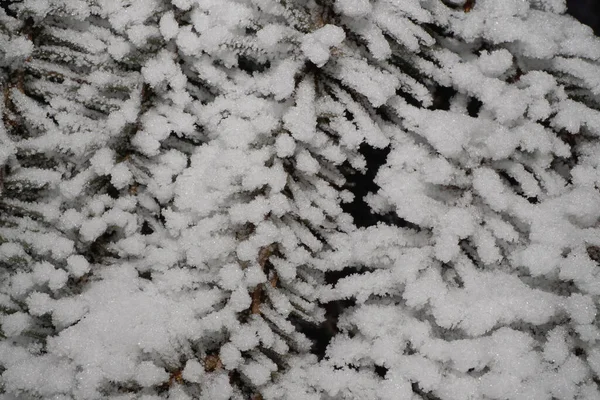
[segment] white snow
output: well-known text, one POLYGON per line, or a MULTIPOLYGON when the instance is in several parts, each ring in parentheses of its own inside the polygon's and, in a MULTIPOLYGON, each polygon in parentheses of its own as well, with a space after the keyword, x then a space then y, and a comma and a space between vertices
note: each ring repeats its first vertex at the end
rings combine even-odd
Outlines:
POLYGON ((164 38, 168 41, 177 36, 179 29, 178 24, 174 17, 174 12, 167 12, 161 17, 160 22, 160 31, 164 38))
POLYGON ((329 60, 330 56, 331 48, 339 45, 343 42, 345 35, 343 29, 334 25, 326 25, 311 33, 306 35, 302 40, 301 49, 309 60, 319 67, 322 67, 329 60))
POLYGON ((372 8, 369 0, 336 0, 335 5, 336 9, 342 14, 352 17, 358 17, 367 15, 371 10, 372 8))
POLYGON ((284 158, 292 156, 296 147, 296 144, 294 140, 290 135, 286 134, 282 134, 277 137, 276 142, 276 149, 278 157, 284 158))
POLYGON ((95 217, 90 219, 83 222, 80 229, 79 228, 79 233, 84 241, 92 242, 102 235, 106 230, 108 226, 106 222, 101 218, 95 217))
POLYGON ((9 337, 17 336, 32 326, 33 320, 29 314, 22 312, 17 312, 12 314, 2 316, 0 320, 0 324, 3 334, 9 337))
POLYGON ((341 0, 327 1, 229 0, 26 0, 14 3, 16 13, 0 11, 0 62, 4 95, 0 108, 0 400, 119 400, 243 400, 405 399, 600 400, 600 329, 598 325, 600 237, 600 40, 566 13, 563 0, 341 0))

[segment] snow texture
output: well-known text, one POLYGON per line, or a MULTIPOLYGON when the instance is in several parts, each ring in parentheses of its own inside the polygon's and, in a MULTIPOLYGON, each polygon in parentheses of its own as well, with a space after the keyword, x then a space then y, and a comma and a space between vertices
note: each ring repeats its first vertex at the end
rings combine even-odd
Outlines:
POLYGON ((0 400, 159 400, 343 400, 600 399, 600 99, 600 43, 591 30, 566 15, 563 0, 296 0, 25 0, 0 10, 0 337, 0 400))

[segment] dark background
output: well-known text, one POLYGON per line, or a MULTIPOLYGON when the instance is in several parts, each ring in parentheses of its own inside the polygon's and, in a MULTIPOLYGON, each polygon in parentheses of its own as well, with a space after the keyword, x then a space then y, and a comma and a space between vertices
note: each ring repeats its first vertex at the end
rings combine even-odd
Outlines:
POLYGON ((600 35, 600 0, 567 0, 568 9, 570 14, 582 22, 592 27, 596 35, 600 35))

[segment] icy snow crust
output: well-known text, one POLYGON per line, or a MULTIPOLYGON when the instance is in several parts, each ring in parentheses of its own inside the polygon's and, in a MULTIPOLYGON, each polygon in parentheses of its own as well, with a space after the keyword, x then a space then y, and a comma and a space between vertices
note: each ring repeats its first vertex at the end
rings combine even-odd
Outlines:
POLYGON ((0 113, 0 277, 0 400, 190 399, 339 400, 600 399, 600 333, 597 309, 600 297, 600 42, 589 29, 565 15, 564 0, 25 0, 14 5, 16 18, 0 10, 0 113), (380 223, 359 229, 341 206, 354 200, 346 181, 349 174, 369 172, 360 145, 390 150, 374 181, 380 189, 364 199, 380 223))

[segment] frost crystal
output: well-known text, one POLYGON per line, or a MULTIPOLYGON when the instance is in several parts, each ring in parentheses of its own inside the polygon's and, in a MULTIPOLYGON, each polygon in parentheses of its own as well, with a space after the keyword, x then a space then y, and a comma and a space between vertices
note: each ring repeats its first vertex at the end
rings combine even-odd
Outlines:
POLYGON ((600 40, 567 14, 564 0, 22 0, 0 8, 0 334, 0 400, 57 399, 230 400, 600 399, 600 268, 600 40))

